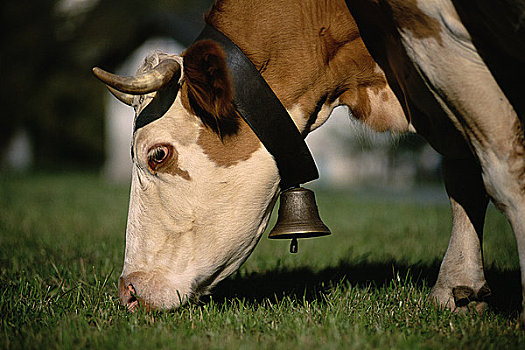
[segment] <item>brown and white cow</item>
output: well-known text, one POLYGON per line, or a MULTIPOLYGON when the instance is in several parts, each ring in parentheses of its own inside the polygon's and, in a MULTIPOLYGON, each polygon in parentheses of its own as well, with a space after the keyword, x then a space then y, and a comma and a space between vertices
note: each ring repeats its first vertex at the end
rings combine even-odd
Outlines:
MULTIPOLYGON (((355 0, 297 1, 243 1, 223 0, 215 3, 206 17, 207 22, 234 41, 255 65, 287 110, 301 133, 305 135, 322 125, 336 106, 347 105, 354 117, 378 131, 419 132, 444 156, 444 175, 453 213, 452 236, 432 296, 439 304, 454 308, 464 307, 470 301, 482 301, 490 292, 484 277, 481 244, 484 215, 490 197, 509 219, 517 238, 523 284, 525 280, 525 169, 523 128, 515 110, 478 53, 453 4, 448 1, 355 0), (356 18, 367 46, 363 42, 352 14, 356 18)), ((265 228, 279 189, 279 172, 272 157, 237 112, 232 103, 233 92, 222 49, 216 42, 205 40, 193 44, 181 56, 155 53, 147 58, 137 77, 122 79, 97 70, 96 74, 112 87, 115 95, 141 112, 163 88, 177 95, 163 116, 137 130, 133 137, 133 169, 124 266, 119 282, 122 303, 133 309, 139 301, 152 308, 175 308, 188 299, 207 292, 241 265, 253 250, 265 228)))

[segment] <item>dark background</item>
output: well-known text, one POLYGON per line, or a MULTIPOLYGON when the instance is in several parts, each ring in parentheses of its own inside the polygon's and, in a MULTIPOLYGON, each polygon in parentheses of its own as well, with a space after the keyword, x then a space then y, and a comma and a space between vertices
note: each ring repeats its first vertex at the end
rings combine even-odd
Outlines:
POLYGON ((56 0, 3 0, 0 5, 1 44, 0 66, 2 109, 0 120, 2 135, 0 139, 0 165, 7 145, 17 130, 24 129, 31 140, 33 155, 33 168, 44 169, 99 168, 104 162, 104 87, 92 76, 91 67, 98 66, 111 71, 147 39, 157 35, 169 35, 184 45, 191 43, 201 29, 203 13, 209 8, 212 0, 161 0, 157 1, 117 0, 60 1, 56 0))

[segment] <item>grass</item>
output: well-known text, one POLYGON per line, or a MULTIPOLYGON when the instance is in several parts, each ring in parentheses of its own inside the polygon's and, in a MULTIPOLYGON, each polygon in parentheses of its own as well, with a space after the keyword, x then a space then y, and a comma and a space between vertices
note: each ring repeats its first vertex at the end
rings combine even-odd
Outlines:
POLYGON ((0 176, 0 349, 65 349, 69 348, 120 349, 146 348, 245 349, 331 348, 362 349, 386 348, 399 349, 519 349, 525 345, 525 333, 518 328, 518 310, 520 303, 519 263, 513 234, 505 219, 491 207, 486 224, 485 257, 487 278, 493 292, 490 309, 483 314, 454 314, 446 310, 437 310, 426 302, 448 242, 451 218, 446 201, 412 200, 411 195, 402 192, 374 193, 354 191, 344 193, 316 192, 323 219, 333 231, 332 237, 299 241, 299 254, 289 255, 287 242, 273 241, 263 238, 253 254, 237 273, 219 285, 212 296, 176 311, 128 314, 118 303, 116 282, 122 266, 128 195, 128 188, 111 186, 92 174, 43 174, 30 177, 0 176))

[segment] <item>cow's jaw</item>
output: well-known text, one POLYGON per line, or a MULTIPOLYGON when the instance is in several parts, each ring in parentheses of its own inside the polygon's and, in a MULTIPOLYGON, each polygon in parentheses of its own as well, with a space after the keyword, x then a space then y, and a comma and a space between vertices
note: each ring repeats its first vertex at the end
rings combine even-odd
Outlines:
MULTIPOLYGON (((137 131, 135 136, 134 147, 135 156, 130 197, 124 265, 119 284, 120 296, 124 305, 136 305, 134 294, 144 307, 159 309, 176 308, 189 299, 207 293, 220 281, 238 269, 251 253, 266 227, 278 190, 279 176, 274 160, 261 144, 252 147, 250 152, 235 154, 228 149, 228 140, 211 141, 215 135, 200 123, 187 121, 192 118, 177 99, 167 115, 137 131), (152 173, 144 160, 149 147, 160 143, 170 144, 177 154, 177 162, 166 172, 152 173), (215 149, 219 154, 211 154, 209 148, 215 149)), ((241 130, 238 137, 251 138, 251 130, 241 130)), ((243 140, 235 139, 236 145, 243 140)))

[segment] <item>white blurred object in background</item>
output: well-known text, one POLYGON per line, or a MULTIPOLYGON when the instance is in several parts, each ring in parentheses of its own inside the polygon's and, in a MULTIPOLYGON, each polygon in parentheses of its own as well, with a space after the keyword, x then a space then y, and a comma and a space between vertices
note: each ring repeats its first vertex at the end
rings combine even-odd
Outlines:
MULTIPOLYGON (((134 116, 134 109, 124 104, 118 100, 108 92, 106 105, 105 146, 106 158, 103 173, 111 182, 122 183, 131 181, 131 152, 130 148, 134 116)), ((172 54, 179 54, 185 49, 173 39, 167 38, 154 38, 147 41, 130 56, 121 66, 116 72, 116 74, 123 75, 134 75, 137 69, 142 63, 145 57, 152 52, 157 51, 161 51, 172 54)))

